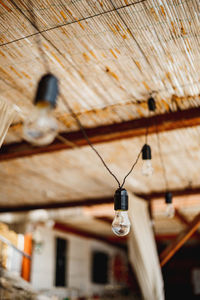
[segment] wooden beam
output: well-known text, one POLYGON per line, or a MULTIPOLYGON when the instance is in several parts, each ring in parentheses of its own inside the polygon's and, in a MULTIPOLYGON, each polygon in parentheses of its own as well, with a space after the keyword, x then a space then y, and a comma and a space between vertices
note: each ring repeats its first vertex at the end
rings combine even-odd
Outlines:
POLYGON ((95 220, 101 221, 109 225, 110 227, 112 225, 113 219, 109 218, 111 217, 105 216, 99 216, 94 218, 97 219, 95 220))
MULTIPOLYGON (((191 222, 189 221, 188 220, 180 211, 180 209, 179 211, 176 207, 175 212, 175 216, 180 222, 188 227, 189 225, 190 227, 191 222)), ((195 232, 193 236, 194 237, 198 238, 198 240, 200 236, 198 232, 195 232)))
POLYGON ((175 211, 175 217, 183 224, 187 226, 190 226, 190 223, 184 215, 176 208, 175 211))
MULTIPOLYGON (((161 132, 173 130, 200 125, 200 110, 197 106, 197 108, 192 108, 185 110, 180 111, 161 114, 147 118, 142 118, 126 122, 86 129, 87 134, 89 137, 93 144, 103 143, 122 139, 126 139, 140 136, 145 135, 147 126, 148 126, 148 133, 151 134, 156 133, 156 131, 161 132), (155 125, 155 124, 157 124, 157 130, 155 125)), ((15 143, 10 144, 2 146, 0 150, 0 161, 2 161, 19 158, 40 154, 52 152, 72 148, 73 144, 79 147, 87 146, 87 141, 85 140, 81 131, 75 131, 61 134, 60 136, 66 139, 72 143, 63 143, 60 139, 56 139, 52 144, 42 147, 35 147, 25 142, 15 143)))
MULTIPOLYGON (((163 242, 177 239, 179 235, 180 234, 161 234, 157 233, 155 236, 156 242, 163 242)), ((198 233, 198 232, 195 232, 192 237, 189 237, 195 240, 198 240, 199 242, 200 236, 198 233)))
POLYGON ((160 264, 162 268, 174 255, 184 244, 189 238, 193 235, 200 225, 200 214, 198 214, 190 224, 187 229, 181 232, 175 240, 174 242, 173 242, 161 253, 160 258, 160 264))
MULTIPOLYGON (((188 188, 182 189, 170 190, 170 192, 172 192, 173 197, 184 196, 196 195, 200 194, 200 187, 196 187, 194 188, 188 188)), ((154 200, 163 198, 164 200, 165 196, 165 191, 154 191, 156 192, 152 192, 147 194, 139 193, 137 193, 137 196, 146 200, 154 200)))
MULTIPOLYGON (((72 234, 77 235, 84 238, 95 239, 101 241, 110 245, 124 249, 126 249, 126 245, 124 244, 120 238, 115 237, 114 240, 111 236, 111 238, 102 236, 98 234, 93 233, 88 231, 76 228, 70 225, 57 222, 56 222, 53 229, 67 233, 71 233, 72 234)), ((123 240, 123 242, 125 241, 127 240, 123 240)))
MULTIPOLYGON (((40 209, 58 209, 63 208, 80 207, 97 205, 113 203, 113 197, 112 195, 109 197, 94 198, 88 199, 73 200, 65 201, 67 200, 60 201, 56 201, 49 203, 43 203, 20 205, 14 205, 0 206, 0 213, 15 212, 22 212, 40 209)), ((191 188, 180 190, 172 190, 173 196, 180 196, 199 195, 200 193, 200 187, 195 187, 197 188, 191 188)), ((165 194, 164 190, 159 192, 154 192, 147 194, 136 193, 135 195, 145 200, 149 201, 151 200, 163 198, 164 199, 165 194)))
POLYGON ((113 197, 111 196, 112 197, 95 198, 78 200, 70 201, 62 201, 50 203, 29 204, 24 205, 4 206, 0 206, 0 213, 13 212, 22 212, 40 209, 54 209, 67 208, 78 207, 82 207, 105 204, 113 203, 113 197))
POLYGON ((157 242, 163 242, 171 240, 173 240, 177 239, 178 235, 179 234, 160 234, 159 233, 155 234, 156 243, 157 242))

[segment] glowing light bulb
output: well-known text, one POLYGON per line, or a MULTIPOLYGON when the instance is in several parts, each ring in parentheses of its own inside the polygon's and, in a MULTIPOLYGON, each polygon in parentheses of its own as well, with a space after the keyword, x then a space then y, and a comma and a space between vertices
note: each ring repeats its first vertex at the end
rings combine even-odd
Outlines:
POLYGON ((123 236, 127 235, 130 231, 130 222, 128 216, 128 212, 126 211, 115 211, 115 217, 112 223, 112 231, 118 236, 123 236))
POLYGON ((24 139, 33 144, 34 145, 40 146, 45 145, 52 143, 56 136, 58 131, 58 125, 56 120, 53 116, 51 107, 49 107, 48 103, 45 105, 40 105, 38 102, 38 105, 36 105, 34 110, 31 115, 24 124, 23 129, 23 133, 24 139))
POLYGON ((122 188, 120 188, 116 190, 114 197, 114 201, 115 217, 112 223, 112 232, 118 236, 124 236, 128 234, 130 230, 130 226, 131 226, 128 216, 128 194, 126 190, 122 188))
POLYGON ((171 218, 173 218, 175 214, 175 209, 173 203, 167 203, 166 206, 166 212, 165 213, 166 217, 171 218))
POLYGON ((153 168, 151 162, 151 157, 152 159, 151 153, 151 149, 149 145, 147 144, 145 144, 142 149, 142 158, 143 162, 142 169, 142 174, 145 176, 151 176, 153 173, 153 168))
POLYGON ((58 93, 58 80, 54 75, 50 74, 45 74, 40 80, 38 86, 37 91, 34 102, 35 107, 30 117, 24 122, 23 133, 24 139, 36 146, 40 146, 50 144, 54 139, 57 133, 58 129, 57 121, 53 116, 53 110, 56 105, 56 100, 58 93))
POLYGON ((142 170, 142 175, 146 176, 150 176, 152 175, 154 170, 152 166, 151 160, 149 159, 147 159, 143 161, 142 170))

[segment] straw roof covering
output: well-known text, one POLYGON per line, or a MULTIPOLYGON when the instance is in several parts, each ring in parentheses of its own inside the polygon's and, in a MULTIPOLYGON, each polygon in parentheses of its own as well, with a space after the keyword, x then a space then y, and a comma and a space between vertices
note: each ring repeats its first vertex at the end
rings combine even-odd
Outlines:
MULTIPOLYGON (((34 10, 39 31, 31 25, 30 8, 25 1, 0 1, 0 90, 2 99, 18 106, 21 111, 15 119, 4 142, 7 143, 22 141, 21 125, 31 112, 33 108, 32 102, 38 80, 48 69, 60 79, 60 95, 55 115, 59 121, 60 131, 69 131, 78 130, 77 124, 64 104, 66 100, 85 127, 96 127, 100 125, 119 123, 144 117, 148 117, 147 100, 152 93, 156 100, 157 106, 156 114, 163 114, 167 112, 199 107, 200 100, 199 34, 200 30, 199 3, 195 0, 177 1, 167 0, 107 0, 103 1, 75 0, 70 1, 52 0, 34 1, 34 10), (38 36, 46 58, 44 61, 37 43, 38 36), (47 60, 49 65, 43 63, 47 60)), ((0 194, 2 206, 68 201, 87 198, 111 196, 116 187, 115 182, 89 147, 78 148, 2 162, 0 170, 1 189, 0 194)), ((199 186, 200 155, 199 151, 200 127, 194 127, 166 132, 159 134, 170 189, 180 189, 199 186)), ((144 143, 144 136, 102 144, 96 147, 121 181, 144 143)), ((154 174, 149 180, 141 175, 141 161, 137 164, 133 174, 128 178, 126 187, 132 192, 143 193, 165 190, 162 165, 160 160, 156 135, 151 135, 148 142, 152 145, 154 174)), ((199 212, 198 205, 195 212, 199 212)))

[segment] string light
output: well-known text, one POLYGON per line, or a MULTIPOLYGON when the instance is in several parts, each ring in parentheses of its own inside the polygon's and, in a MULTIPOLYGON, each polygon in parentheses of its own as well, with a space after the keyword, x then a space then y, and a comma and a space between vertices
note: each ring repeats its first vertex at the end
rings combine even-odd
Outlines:
POLYGON ((170 192, 166 192, 165 194, 165 198, 166 208, 165 215, 169 218, 173 218, 175 214, 175 210, 172 199, 172 193, 170 192))
MULTIPOLYGON (((152 175, 154 170, 152 166, 151 159, 152 161, 152 153, 150 145, 148 143, 148 125, 146 129, 145 143, 143 147, 142 148, 142 158, 143 162, 142 167, 142 175, 146 176, 150 176, 152 175)), ((156 110, 156 103, 153 97, 150 97, 148 100, 147 104, 148 104, 149 115, 156 110)))
POLYGON ((23 129, 23 133, 24 139, 36 146, 40 146, 50 144, 55 138, 57 134, 58 130, 58 125, 56 120, 52 113, 56 105, 56 100, 58 93, 58 80, 54 75, 50 74, 45 74, 39 82, 36 95, 34 102, 35 107, 31 114, 24 123, 23 129))
POLYGON ((142 170, 142 174, 146 176, 149 176, 153 174, 153 168, 151 162, 152 157, 151 156, 151 147, 147 144, 145 144, 142 149, 142 157, 143 163, 142 170))
POLYGON ((128 194, 125 188, 120 188, 116 190, 114 197, 114 201, 115 217, 112 223, 112 229, 114 233, 118 236, 124 236, 128 234, 130 230, 130 222, 128 216, 128 194))
MULTIPOLYGON (((57 133, 57 126, 55 120, 50 114, 51 108, 55 108, 58 91, 58 82, 55 76, 51 74, 44 75, 39 83, 37 94, 35 99, 36 109, 36 117, 33 112, 33 120, 29 120, 24 125, 24 136, 27 141, 29 141, 35 145, 44 145, 52 142, 57 133)), ((121 185, 116 175, 109 168, 100 154, 90 140, 84 128, 76 115, 66 101, 63 101, 76 121, 86 140, 91 148, 99 158, 104 166, 117 183, 119 188, 115 191, 114 202, 114 207, 116 211, 116 215, 112 226, 114 233, 120 236, 128 234, 130 230, 130 223, 127 212, 128 208, 128 193, 123 187, 125 184, 127 178, 132 172, 138 161, 142 151, 140 151, 135 161, 124 178, 121 185), (119 228, 117 230, 115 225, 118 224, 119 228)), ((48 62, 40 39, 40 35, 37 35, 37 45, 44 62, 44 67, 49 70, 48 62)), ((33 4, 31 0, 29 2, 29 11, 31 20, 28 19, 31 25, 39 32, 33 8, 33 4)), ((17 4, 12 0, 11 0, 16 8, 27 18, 27 17, 17 4)))
MULTIPOLYGON (((71 108, 67 101, 63 101, 63 102, 74 118, 76 120, 77 124, 82 132, 84 137, 93 151, 94 151, 101 161, 104 166, 113 178, 114 178, 118 185, 118 189, 115 191, 114 198, 114 203, 115 217, 113 221, 112 226, 113 233, 119 236, 124 236, 128 234, 130 230, 130 222, 128 216, 128 195, 127 191, 123 187, 125 184, 127 178, 132 172, 138 161, 142 151, 139 152, 136 159, 131 167, 129 171, 124 178, 122 184, 120 184, 120 182, 115 174, 109 168, 100 154, 94 146, 90 140, 85 130, 80 121, 74 112, 71 108)), ((63 97, 61 94, 61 98, 63 97)))

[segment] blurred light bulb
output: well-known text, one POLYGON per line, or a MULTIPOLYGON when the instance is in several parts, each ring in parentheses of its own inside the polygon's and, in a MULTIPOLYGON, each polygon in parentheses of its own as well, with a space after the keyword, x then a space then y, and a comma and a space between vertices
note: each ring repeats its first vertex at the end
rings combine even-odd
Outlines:
POLYGON ((53 116, 51 107, 47 103, 43 102, 45 103, 39 103, 36 105, 34 110, 30 117, 25 122, 23 127, 23 131, 24 139, 36 146, 46 145, 52 143, 56 136, 58 131, 58 125, 56 120, 53 116))
POLYGON ((151 162, 152 157, 151 152, 151 148, 148 144, 144 144, 144 146, 142 148, 142 158, 143 162, 142 169, 142 174, 145 176, 151 176, 153 173, 153 168, 151 162))
POLYGON ((24 139, 36 146, 40 146, 50 144, 54 139, 57 133, 58 129, 57 121, 53 116, 53 110, 56 106, 56 99, 58 95, 58 80, 54 75, 49 73, 44 75, 39 81, 35 97, 34 102, 35 107, 30 117, 25 121, 23 131, 24 139))
POLYGON ((173 218, 175 214, 175 209, 173 203, 167 203, 166 206, 166 212, 165 213, 166 217, 171 218, 173 218))
POLYGON ((145 159, 147 160, 143 160, 142 171, 142 175, 147 176, 151 176, 153 174, 153 170, 154 170, 152 166, 151 159, 145 159))
POLYGON ((128 216, 128 212, 126 211, 115 211, 115 217, 112 223, 112 231, 118 236, 124 236, 128 234, 130 230, 130 222, 128 216))
POLYGON ((41 232, 39 228, 35 228, 37 229, 34 231, 32 236, 34 244, 34 250, 39 254, 41 254, 44 244, 44 240, 41 232))

